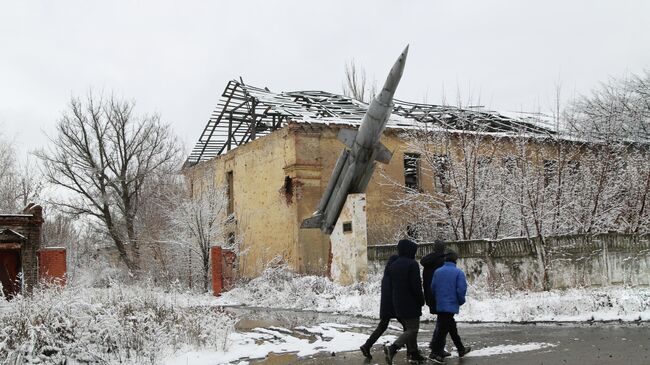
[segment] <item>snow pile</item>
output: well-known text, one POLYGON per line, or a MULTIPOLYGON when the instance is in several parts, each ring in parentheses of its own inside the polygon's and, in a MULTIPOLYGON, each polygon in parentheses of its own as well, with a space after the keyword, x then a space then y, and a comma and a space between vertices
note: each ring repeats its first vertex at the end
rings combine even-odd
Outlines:
POLYGON ((537 322, 541 321, 566 322, 607 321, 619 320, 626 321, 650 321, 650 289, 644 288, 609 287, 605 288, 586 288, 562 290, 554 290, 547 292, 501 292, 493 293, 469 291, 467 302, 462 308, 457 320, 464 321, 495 322, 537 322))
POLYGON ((301 276, 284 267, 267 269, 258 277, 243 285, 222 294, 217 303, 225 305, 243 305, 261 307, 309 310, 327 312, 338 312, 356 315, 371 316, 378 313, 379 304, 380 276, 372 275, 365 283, 358 283, 348 286, 341 286, 324 277, 316 276, 301 276))
MULTIPOLYGON (((531 343, 527 343, 512 345, 500 345, 487 347, 475 350, 466 355, 466 357, 484 357, 505 354, 533 351, 549 348, 555 347, 558 345, 547 343, 529 342, 531 343)), ((453 351, 453 355, 457 355, 457 352, 453 351)))
POLYGON ((82 288, 52 288, 36 290, 31 296, 16 298, 9 302, 4 302, 0 310, 0 359, 6 359, 6 363, 57 363, 72 362, 139 364, 149 364, 158 363, 172 352, 179 349, 225 348, 228 334, 233 331, 235 319, 217 308, 209 306, 193 306, 204 298, 197 301, 182 293, 172 293, 145 286, 129 286, 119 285, 104 289, 82 288))
MULTIPOLYGON (((602 321, 613 320, 634 321, 639 320, 650 321, 650 288, 633 288, 619 287, 554 290, 546 292, 502 291, 489 291, 483 286, 469 286, 467 302, 462 308, 457 320, 474 322, 583 321, 602 321)), ((224 305, 243 305, 259 307, 280 308, 333 312, 376 318, 379 312, 380 292, 380 274, 373 274, 367 282, 346 286, 340 286, 325 278, 313 276, 299 276, 284 268, 266 270, 263 275, 242 286, 223 294, 216 303, 224 305)), ((423 319, 432 319, 427 307, 423 307, 423 319)))

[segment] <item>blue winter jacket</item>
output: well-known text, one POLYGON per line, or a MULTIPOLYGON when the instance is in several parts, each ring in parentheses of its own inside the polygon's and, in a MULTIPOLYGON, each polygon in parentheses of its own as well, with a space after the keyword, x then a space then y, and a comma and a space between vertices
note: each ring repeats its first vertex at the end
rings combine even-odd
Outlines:
POLYGON ((452 262, 445 262, 444 265, 435 271, 431 285, 432 293, 435 296, 437 312, 448 313, 459 313, 459 307, 465 303, 465 299, 467 288, 467 284, 465 275, 462 270, 456 267, 456 264, 452 262))

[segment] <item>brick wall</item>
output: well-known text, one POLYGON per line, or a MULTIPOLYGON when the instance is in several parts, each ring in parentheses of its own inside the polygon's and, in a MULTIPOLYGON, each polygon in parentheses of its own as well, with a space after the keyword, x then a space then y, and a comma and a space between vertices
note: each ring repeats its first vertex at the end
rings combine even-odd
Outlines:
POLYGON ((212 285, 213 295, 218 296, 223 292, 228 290, 233 286, 236 275, 237 255, 231 250, 226 250, 214 245, 211 249, 211 259, 212 285))
POLYGON ((54 283, 61 285, 65 285, 66 279, 67 264, 66 261, 66 252, 65 248, 56 247, 56 248, 51 247, 49 248, 44 248, 38 251, 39 263, 39 280, 47 282, 54 283))
POLYGON ((218 246, 213 246, 211 249, 211 258, 212 280, 212 285, 213 295, 218 296, 222 293, 223 285, 222 276, 223 276, 222 269, 222 248, 218 246))
POLYGON ((37 253, 41 246, 42 234, 41 235, 43 221, 42 207, 31 203, 24 210, 21 214, 0 214, 0 228, 9 228, 18 232, 27 238, 22 242, 20 242, 21 259, 21 263, 23 275, 23 290, 29 293, 38 281, 38 272, 37 253))

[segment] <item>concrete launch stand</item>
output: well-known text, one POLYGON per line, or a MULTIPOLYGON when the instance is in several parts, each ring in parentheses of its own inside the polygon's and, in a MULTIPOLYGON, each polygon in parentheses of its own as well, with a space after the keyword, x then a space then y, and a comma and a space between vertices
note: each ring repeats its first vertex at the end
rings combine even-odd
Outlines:
POLYGON ((367 253, 367 237, 366 194, 362 193, 348 195, 340 215, 330 236, 332 257, 331 274, 333 281, 343 285, 349 285, 355 282, 364 281, 366 278, 368 268, 367 253))

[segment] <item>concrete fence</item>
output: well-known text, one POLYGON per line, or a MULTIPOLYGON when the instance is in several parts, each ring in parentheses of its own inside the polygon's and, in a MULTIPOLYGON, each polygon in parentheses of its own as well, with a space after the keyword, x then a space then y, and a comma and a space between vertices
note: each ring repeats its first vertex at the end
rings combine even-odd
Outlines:
MULTIPOLYGON (((640 235, 613 233, 592 235, 569 235, 541 238, 510 238, 498 240, 476 240, 448 242, 448 247, 456 251, 460 255, 459 265, 465 272, 469 282, 495 288, 542 289, 546 286, 550 288, 563 288, 612 285, 650 286, 650 235, 640 235)), ((383 265, 390 256, 396 253, 396 246, 392 245, 368 246, 368 261, 376 266, 383 265)), ((420 243, 418 251, 418 259, 433 251, 433 243, 420 243)))

